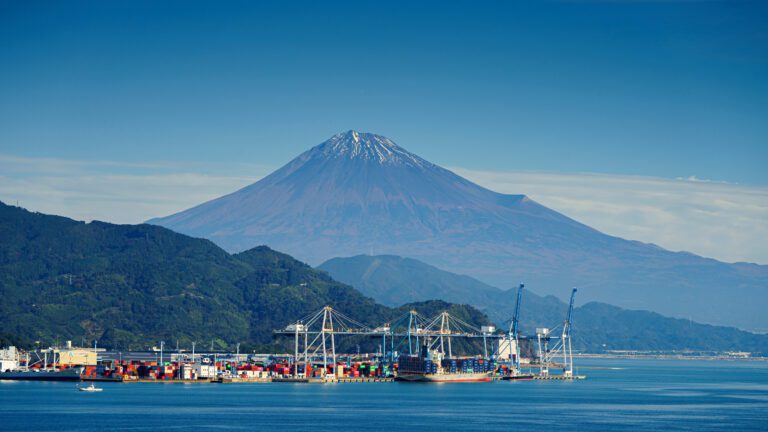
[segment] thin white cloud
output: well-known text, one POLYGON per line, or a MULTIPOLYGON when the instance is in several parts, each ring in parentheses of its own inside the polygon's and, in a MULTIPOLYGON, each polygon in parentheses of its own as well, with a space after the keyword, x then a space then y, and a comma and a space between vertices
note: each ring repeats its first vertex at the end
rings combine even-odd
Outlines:
POLYGON ((84 161, 43 158, 24 158, 0 155, 0 200, 10 204, 18 204, 30 210, 65 216, 84 221, 100 220, 118 223, 140 223, 153 217, 171 214, 238 189, 255 181, 268 171, 264 166, 245 164, 234 164, 228 167, 208 163, 204 165, 187 162, 162 162, 128 163, 109 161, 84 161))
POLYGON ((140 223, 153 217, 167 215, 228 193, 252 182, 254 178, 203 175, 187 173, 137 176, 86 175, 74 177, 64 176, 41 176, 22 178, 0 177, 0 198, 10 204, 18 204, 31 210, 67 216, 79 220, 100 220, 118 223, 140 223))
MULTIPOLYGON (((674 179, 614 175, 479 171, 454 168, 455 172, 490 189, 505 193, 523 193, 543 204, 608 234, 657 244, 670 250, 683 250, 729 262, 742 261, 768 264, 768 188, 707 181, 696 178, 674 179)), ((41 158, 25 158, 0 155, 0 200, 39 212, 62 215, 80 220, 102 220, 117 223, 139 223, 151 218, 171 214, 234 191, 256 181, 271 171, 269 167, 249 164, 203 164, 191 162, 156 162, 126 163, 110 161, 83 161, 41 158)))
POLYGON ((729 262, 745 261, 767 264, 768 257, 768 187, 758 187, 703 180, 696 177, 673 179, 635 176, 530 172, 499 172, 470 170, 455 168, 455 172, 490 189, 505 193, 523 193, 540 203, 601 231, 615 236, 652 243, 674 251, 686 251, 729 262))

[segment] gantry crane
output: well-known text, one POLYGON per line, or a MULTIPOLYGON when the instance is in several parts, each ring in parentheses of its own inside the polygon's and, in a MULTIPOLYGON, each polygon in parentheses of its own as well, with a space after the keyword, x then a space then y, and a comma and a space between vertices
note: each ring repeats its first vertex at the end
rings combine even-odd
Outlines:
POLYGON ((573 378, 573 365, 571 341, 571 331, 572 315, 577 288, 573 288, 571 293, 569 305, 565 320, 562 325, 562 332, 559 339, 551 349, 549 347, 549 341, 557 336, 553 337, 551 336, 553 329, 541 328, 536 328, 536 336, 538 341, 538 345, 540 364, 540 375, 545 376, 549 376, 549 365, 552 363, 553 359, 562 355, 563 361, 563 376, 569 378, 573 378))

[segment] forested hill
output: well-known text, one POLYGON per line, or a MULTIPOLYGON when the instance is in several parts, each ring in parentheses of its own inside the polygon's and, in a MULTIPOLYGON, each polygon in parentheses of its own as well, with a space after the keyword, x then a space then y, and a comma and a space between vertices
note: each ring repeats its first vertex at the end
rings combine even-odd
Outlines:
MULTIPOLYGON (((98 340, 100 346, 137 349, 159 344, 160 340, 185 345, 192 341, 214 341, 220 349, 236 343, 263 347, 274 344, 273 331, 328 304, 363 323, 375 325, 388 321, 402 312, 379 304, 350 287, 286 255, 262 246, 232 256, 207 240, 192 238, 154 225, 117 225, 100 222, 83 223, 62 217, 41 214, 0 203, 0 339, 26 345, 38 340, 45 344, 65 341, 98 340)), ((448 306, 463 310, 479 324, 487 323, 485 316, 467 306, 448 306)), ((441 303, 428 303, 405 306, 429 313, 441 303)))

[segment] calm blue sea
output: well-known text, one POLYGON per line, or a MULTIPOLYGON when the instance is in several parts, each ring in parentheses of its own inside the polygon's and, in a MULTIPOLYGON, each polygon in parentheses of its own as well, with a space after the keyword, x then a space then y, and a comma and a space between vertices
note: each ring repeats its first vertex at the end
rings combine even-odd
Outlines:
POLYGON ((768 362, 618 360, 577 360, 578 372, 589 376, 589 380, 577 382, 497 382, 485 384, 441 384, 371 383, 316 385, 300 384, 127 384, 103 383, 104 392, 92 394, 77 392, 71 383, 0 382, 0 431, 80 431, 206 429, 234 430, 435 431, 483 430, 488 431, 535 430, 582 431, 675 431, 726 431, 768 430, 768 362))

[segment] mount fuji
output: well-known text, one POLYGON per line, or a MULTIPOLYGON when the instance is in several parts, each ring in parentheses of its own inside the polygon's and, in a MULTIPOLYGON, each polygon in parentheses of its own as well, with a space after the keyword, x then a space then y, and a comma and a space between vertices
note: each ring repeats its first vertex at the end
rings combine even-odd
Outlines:
POLYGON ((734 326, 752 330, 768 330, 768 266, 743 263, 729 264, 683 252, 671 252, 654 245, 607 235, 541 205, 526 196, 493 192, 405 150, 384 136, 350 131, 335 136, 303 153, 268 176, 240 190, 173 215, 147 221, 192 236, 208 238, 233 253, 264 244, 316 265, 330 258, 370 253, 411 257, 454 272, 470 275, 493 285, 510 288, 522 280, 537 293, 564 296, 572 286, 579 286, 580 302, 597 300, 632 309, 642 309, 713 324, 734 326))

